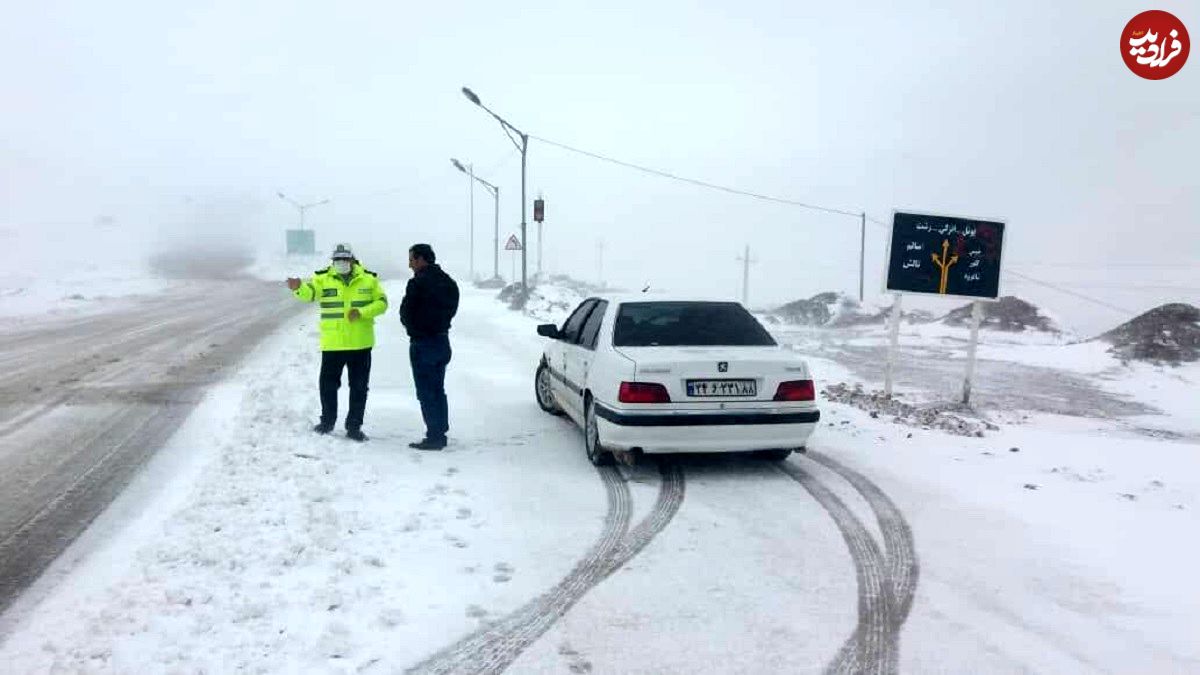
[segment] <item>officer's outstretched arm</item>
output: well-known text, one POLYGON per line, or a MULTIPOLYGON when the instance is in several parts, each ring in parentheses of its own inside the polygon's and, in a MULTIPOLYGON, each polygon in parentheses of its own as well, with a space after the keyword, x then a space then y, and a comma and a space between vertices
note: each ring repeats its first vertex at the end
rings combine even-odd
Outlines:
POLYGON ((311 302, 318 296, 318 282, 316 277, 311 277, 309 281, 304 282, 292 293, 299 299, 306 302, 311 302))

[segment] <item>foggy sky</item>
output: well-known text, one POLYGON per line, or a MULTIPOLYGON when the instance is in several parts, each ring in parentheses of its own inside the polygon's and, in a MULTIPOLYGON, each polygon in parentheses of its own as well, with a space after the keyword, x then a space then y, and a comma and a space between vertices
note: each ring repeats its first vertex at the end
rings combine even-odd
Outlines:
MULTIPOLYGON (((1164 300, 1200 301, 1200 282, 1193 267, 1200 253, 1200 54, 1168 81, 1143 81, 1124 68, 1118 50, 1121 29, 1144 6, 1127 2, 954 3, 935 8, 876 3, 718 2, 594 3, 239 3, 57 2, 10 4, 0 31, 0 67, 5 103, 0 108, 0 235, 20 261, 112 258, 172 242, 237 239, 259 251, 277 254, 297 214, 274 195, 279 189, 301 201, 334 200, 309 213, 321 249, 349 240, 365 261, 399 259, 414 241, 428 241, 458 274, 467 274, 468 182, 448 161, 456 156, 501 188, 501 240, 519 228, 519 156, 493 119, 464 99, 458 88, 469 85, 493 109, 530 134, 703 180, 869 215, 886 222, 895 208, 1004 219, 1010 224, 1006 267, 1138 310, 1164 300), (112 216, 113 227, 97 230, 100 215, 112 216)), ((738 296, 742 246, 753 248, 752 304, 771 304, 826 290, 857 291, 858 221, 710 191, 597 162, 533 140, 529 152, 529 199, 543 192, 547 201, 546 260, 550 270, 597 278, 597 241, 603 237, 606 281, 738 296)), ((1097 329, 1129 318, 1038 287, 1006 282, 1001 290, 1036 299, 1077 325, 1097 329)), ((491 273, 492 206, 489 194, 476 191, 476 269, 491 273)), ((878 296, 887 228, 868 226, 867 295, 878 296)), ((1153 6, 1179 15, 1194 37, 1200 34, 1196 4, 1168 1, 1153 6)))

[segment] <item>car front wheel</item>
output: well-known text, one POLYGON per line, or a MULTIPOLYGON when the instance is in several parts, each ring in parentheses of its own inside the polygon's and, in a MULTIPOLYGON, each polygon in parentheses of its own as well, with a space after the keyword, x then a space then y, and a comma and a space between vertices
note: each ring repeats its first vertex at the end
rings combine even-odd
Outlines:
POLYGON ((552 415, 561 416, 563 412, 554 399, 553 394, 550 368, 543 362, 536 371, 535 380, 535 392, 538 403, 542 410, 552 415))

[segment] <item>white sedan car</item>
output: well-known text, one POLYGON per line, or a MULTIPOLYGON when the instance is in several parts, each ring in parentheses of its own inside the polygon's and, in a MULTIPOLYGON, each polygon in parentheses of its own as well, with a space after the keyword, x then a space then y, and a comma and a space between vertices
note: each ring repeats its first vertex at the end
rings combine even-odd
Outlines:
POLYGON ((740 304, 733 302, 669 300, 644 295, 627 297, 592 297, 580 304, 561 327, 550 324, 538 326, 539 335, 550 338, 536 373, 535 386, 539 406, 548 413, 568 416, 584 430, 588 458, 596 465, 612 462, 614 450, 632 459, 636 454, 752 451, 778 461, 803 448, 819 420, 814 384, 805 360, 778 345, 762 325, 740 304))

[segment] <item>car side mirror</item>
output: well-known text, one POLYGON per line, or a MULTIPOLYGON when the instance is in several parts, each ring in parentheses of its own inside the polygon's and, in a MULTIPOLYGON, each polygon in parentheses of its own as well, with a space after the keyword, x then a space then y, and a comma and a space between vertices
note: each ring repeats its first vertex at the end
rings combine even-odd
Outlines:
POLYGON ((555 339, 560 339, 560 333, 558 327, 554 324, 542 324, 537 327, 537 332, 539 336, 555 339))

